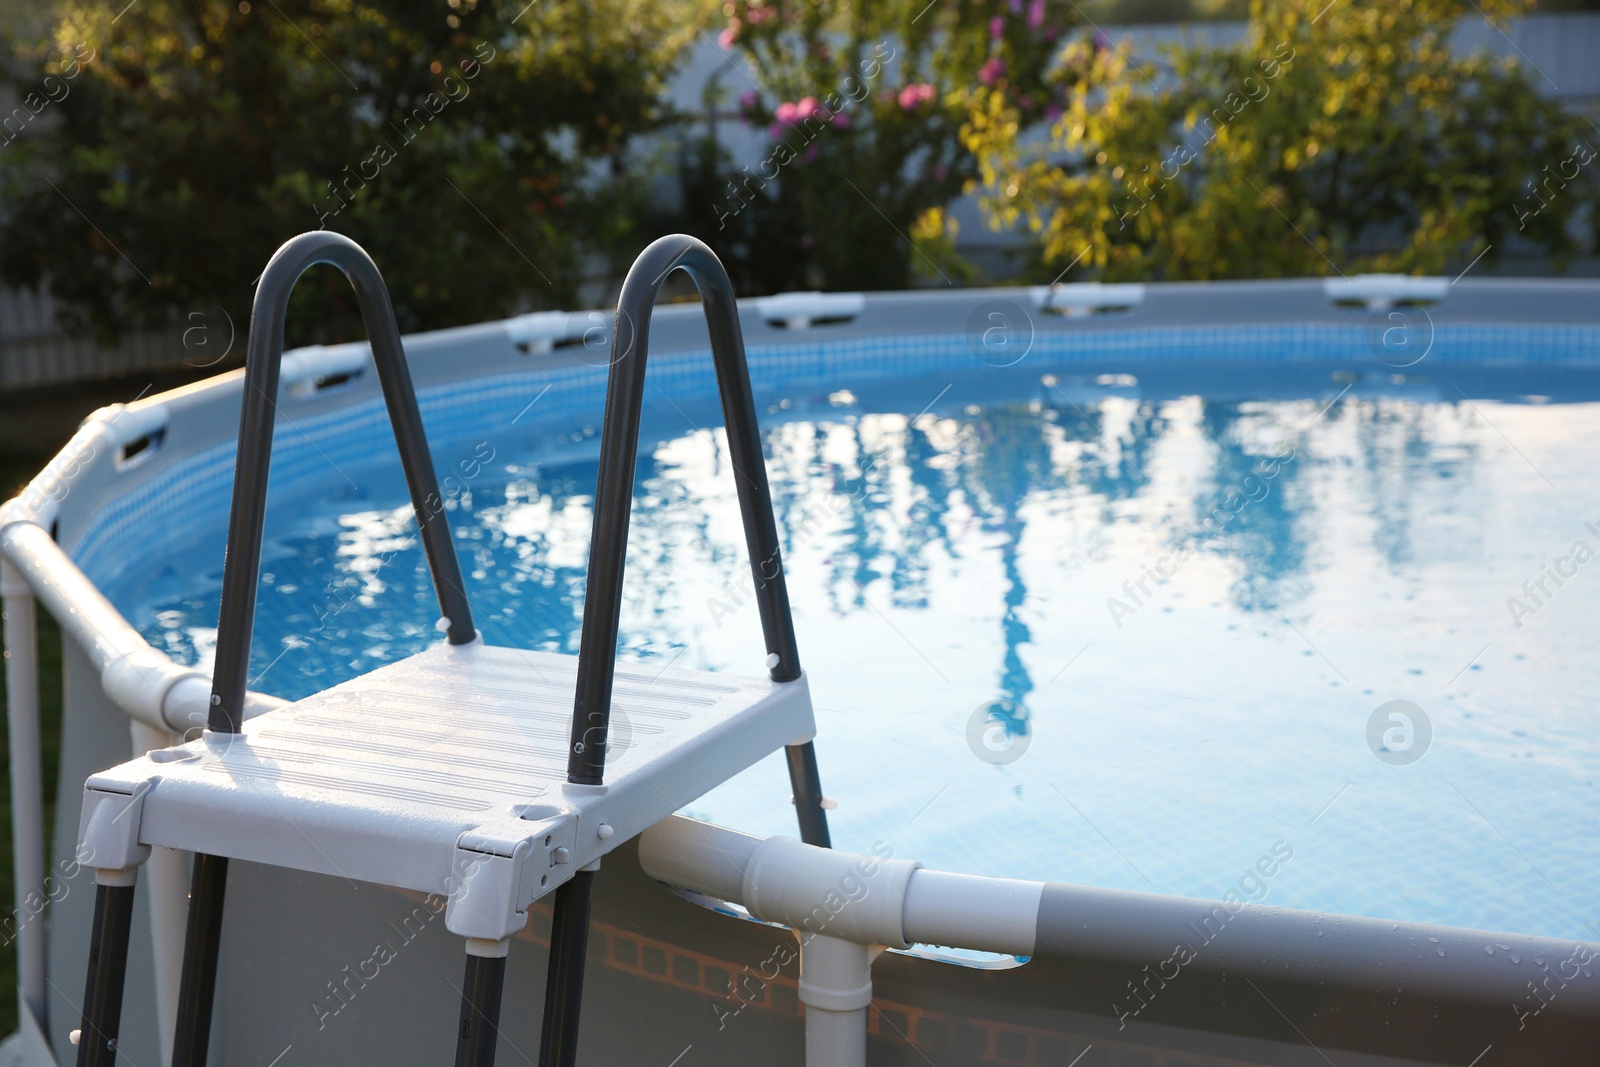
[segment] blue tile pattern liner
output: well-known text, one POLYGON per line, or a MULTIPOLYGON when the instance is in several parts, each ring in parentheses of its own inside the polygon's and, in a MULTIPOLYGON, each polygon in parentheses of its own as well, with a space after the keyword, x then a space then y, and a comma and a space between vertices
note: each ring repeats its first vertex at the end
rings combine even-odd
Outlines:
MULTIPOLYGON (((1336 360, 1371 351, 1367 326, 1307 324, 1038 331, 1027 357, 1032 372, 1119 357, 1149 362, 1259 361, 1276 363, 1336 360)), ((108 500, 68 552, 96 586, 104 586, 179 514, 192 526, 227 512, 236 447, 230 443, 203 450, 178 462, 136 490, 108 500)), ((783 345, 750 345, 747 352, 755 392, 818 382, 838 384, 971 370, 976 356, 966 334, 898 335, 783 345)), ((512 418, 548 385, 535 413, 542 424, 581 413, 585 420, 598 422, 603 402, 605 368, 585 368, 478 378, 418 392, 431 446, 436 449, 496 420, 512 418)), ((1437 326, 1427 360, 1460 365, 1600 366, 1600 327, 1551 324, 1454 324, 1437 326)), ((328 465, 356 464, 393 448, 383 403, 374 399, 323 416, 276 427, 271 479, 274 492, 326 478, 328 465)), ((674 401, 715 395, 715 374, 709 351, 656 358, 651 369, 652 386, 674 401)))

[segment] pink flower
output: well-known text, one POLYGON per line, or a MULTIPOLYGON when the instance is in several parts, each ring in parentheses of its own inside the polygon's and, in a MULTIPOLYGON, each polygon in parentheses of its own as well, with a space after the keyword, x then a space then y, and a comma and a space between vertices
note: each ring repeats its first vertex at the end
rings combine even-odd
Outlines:
POLYGON ((1006 68, 1005 62, 998 57, 993 57, 986 62, 979 72, 979 80, 986 85, 993 85, 1004 75, 1006 68))
POLYGON ((750 25, 757 25, 771 18, 775 17, 777 13, 775 8, 771 7, 753 5, 747 11, 746 18, 750 25))
POLYGON ((757 93, 753 90, 748 90, 740 95, 739 99, 739 107, 742 112, 748 113, 754 110, 758 99, 757 93))
POLYGON ((1009 7, 1012 13, 1019 14, 1023 11, 1023 0, 1009 0, 1009 7))
POLYGON ((795 106, 795 119, 802 119, 810 117, 814 115, 818 109, 818 102, 814 97, 806 96, 799 101, 795 106))
POLYGON ((790 125, 800 115, 796 104, 788 102, 783 102, 778 104, 775 110, 775 118, 780 126, 790 125))
POLYGON ((1063 108, 1058 104, 1052 103, 1046 107, 1044 114, 1046 120, 1052 124, 1059 120, 1063 112, 1063 108))
POLYGON ((841 129, 849 127, 850 123, 848 115, 841 110, 833 115, 831 121, 834 126, 841 129))
POLYGON ((820 148, 817 144, 813 143, 808 148, 804 156, 805 161, 809 163, 814 161, 820 156, 820 148))
POLYGON ((737 42, 742 24, 738 18, 732 18, 719 36, 719 44, 725 50, 729 49, 737 42))
POLYGON ((905 112, 914 110, 924 103, 933 101, 937 94, 933 86, 925 83, 911 83, 902 88, 898 95, 898 103, 905 112))
POLYGON ((1030 28, 1037 29, 1043 24, 1045 13, 1045 7, 1044 0, 1031 0, 1028 9, 1027 21, 1030 28))
POLYGON ((1004 20, 999 16, 995 16, 990 20, 989 27, 989 32, 992 39, 998 40, 1004 35, 1004 20))

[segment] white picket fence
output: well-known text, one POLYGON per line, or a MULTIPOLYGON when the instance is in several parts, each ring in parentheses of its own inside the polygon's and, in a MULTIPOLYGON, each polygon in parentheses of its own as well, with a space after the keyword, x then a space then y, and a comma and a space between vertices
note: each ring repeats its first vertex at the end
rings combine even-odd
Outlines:
POLYGON ((67 335, 56 322, 56 306, 48 293, 0 291, 0 392, 119 376, 145 369, 170 368, 195 359, 183 346, 183 329, 127 336, 115 347, 102 346, 89 339, 67 335))

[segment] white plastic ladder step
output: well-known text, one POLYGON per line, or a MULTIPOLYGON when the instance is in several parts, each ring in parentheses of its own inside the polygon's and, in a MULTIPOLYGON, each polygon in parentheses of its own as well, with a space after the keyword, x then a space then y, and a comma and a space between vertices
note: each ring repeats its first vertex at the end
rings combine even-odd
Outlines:
POLYGON ((176 848, 449 896, 448 927, 463 937, 496 940, 520 930, 528 904, 569 879, 574 872, 774 751, 813 736, 814 721, 805 677, 786 683, 696 671, 617 666, 607 781, 602 787, 568 784, 565 769, 578 657, 487 646, 479 642, 433 648, 250 720, 239 735, 218 734, 130 761, 87 780, 81 838, 93 856, 133 855, 149 845, 176 848))

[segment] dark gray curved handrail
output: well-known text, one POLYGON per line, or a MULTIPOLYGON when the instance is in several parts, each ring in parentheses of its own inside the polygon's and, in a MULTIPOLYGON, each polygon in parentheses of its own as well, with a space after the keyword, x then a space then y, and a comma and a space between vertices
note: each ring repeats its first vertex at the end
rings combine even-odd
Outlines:
POLYGON ((700 293, 708 325, 771 678, 782 683, 799 678, 801 670, 734 292, 725 270, 711 249, 693 237, 679 234, 660 238, 645 249, 630 268, 619 297, 608 383, 585 598, 568 772, 571 783, 599 784, 603 778, 624 569, 646 367, 650 320, 662 283, 675 269, 688 272, 700 293))
MULTIPOLYGON (((328 231, 315 231, 290 239, 272 256, 259 281, 253 305, 218 628, 217 644, 208 727, 214 734, 236 734, 241 731, 258 584, 268 480, 288 299, 299 278, 314 264, 339 267, 354 288, 371 346, 450 643, 472 642, 476 634, 391 302, 380 272, 365 251, 347 237, 328 231)), ((212 1020, 228 869, 228 858, 199 852, 194 861, 173 1047, 173 1067, 205 1067, 212 1020)))
MULTIPOLYGON (((801 670, 736 301, 727 273, 711 249, 694 237, 673 234, 653 242, 637 257, 622 286, 613 334, 568 759, 568 781, 574 784, 600 785, 603 778, 651 316, 663 282, 675 269, 688 272, 700 294, 708 326, 771 679, 785 683, 800 678, 801 670)), ((587 937, 595 872, 584 869, 556 890, 539 1059, 540 1067, 573 1067, 576 1061, 587 937)), ((810 741, 786 747, 790 774, 803 840, 826 848, 830 843, 814 749, 810 741)))
POLYGON ((254 299, 245 369, 245 382, 221 599, 209 724, 211 731, 237 733, 241 728, 256 603, 270 461, 288 301, 297 280, 313 265, 329 264, 341 270, 354 288, 370 343, 443 616, 448 620, 448 640, 453 644, 469 643, 476 635, 470 611, 389 294, 378 268, 358 243, 330 231, 312 231, 289 240, 275 253, 261 276, 254 299))

